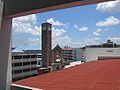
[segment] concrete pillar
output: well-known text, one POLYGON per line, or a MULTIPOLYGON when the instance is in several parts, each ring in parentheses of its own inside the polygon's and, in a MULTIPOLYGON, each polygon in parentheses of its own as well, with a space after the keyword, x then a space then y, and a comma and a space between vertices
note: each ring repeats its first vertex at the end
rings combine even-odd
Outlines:
POLYGON ((0 0, 0 27, 1 29, 1 24, 3 11, 3 2, 4 1, 0 0))
POLYGON ((2 10, 3 12, 3 7, 1 5, 3 5, 3 1, 2 3, 3 0, 0 0, 0 86, 0 90, 10 90, 11 88, 11 76, 12 78, 11 69, 12 71, 11 67, 12 69, 11 64, 11 32, 12 20, 11 18, 3 17, 2 10))

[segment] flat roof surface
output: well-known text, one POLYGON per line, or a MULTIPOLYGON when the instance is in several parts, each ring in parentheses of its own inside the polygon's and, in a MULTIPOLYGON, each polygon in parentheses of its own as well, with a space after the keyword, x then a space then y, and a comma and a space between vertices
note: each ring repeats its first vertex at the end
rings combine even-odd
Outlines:
POLYGON ((45 90, 120 90, 120 59, 113 59, 109 60, 105 60, 93 61, 83 64, 73 67, 62 70, 61 71, 53 72, 46 74, 38 76, 23 80, 15 82, 14 83, 19 85, 30 86, 28 87, 33 87, 45 90))

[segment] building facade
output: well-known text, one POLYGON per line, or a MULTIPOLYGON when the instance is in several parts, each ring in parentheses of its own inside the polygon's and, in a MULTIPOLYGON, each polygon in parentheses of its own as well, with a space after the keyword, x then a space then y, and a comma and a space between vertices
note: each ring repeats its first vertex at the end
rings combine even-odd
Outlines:
POLYGON ((51 39, 52 24, 48 23, 43 23, 42 26, 42 55, 43 67, 47 67, 51 65, 52 61, 52 57, 51 48, 51 41, 52 37, 51 39))
POLYGON ((76 50, 74 48, 66 47, 64 48, 63 49, 63 59, 66 61, 71 62, 76 61, 76 50))
POLYGON ((58 44, 54 49, 53 47, 52 54, 52 63, 56 62, 57 59, 63 59, 62 55, 63 51, 62 49, 58 44))
POLYGON ((63 57, 62 53, 63 55, 63 50, 58 44, 54 49, 53 47, 52 54, 52 60, 51 71, 53 71, 62 70, 65 66, 66 64, 67 66, 67 62, 65 61, 64 61, 63 57))
POLYGON ((108 58, 116 58, 120 57, 120 45, 114 44, 116 43, 111 42, 111 40, 107 40, 107 43, 102 44, 100 45, 96 45, 86 46, 85 49, 85 58, 86 62, 99 60, 99 59, 103 58, 101 59, 108 58))
POLYGON ((27 51, 28 50, 21 52, 12 52, 12 80, 15 81, 30 77, 38 75, 37 74, 37 69, 38 67, 42 67, 42 58, 40 57, 42 57, 40 52, 36 52, 41 50, 36 50, 38 51, 34 50, 29 50, 27 51))
POLYGON ((84 50, 80 48, 74 48, 66 47, 64 48, 63 49, 63 56, 64 60, 68 61, 69 62, 80 61, 84 61, 84 50))

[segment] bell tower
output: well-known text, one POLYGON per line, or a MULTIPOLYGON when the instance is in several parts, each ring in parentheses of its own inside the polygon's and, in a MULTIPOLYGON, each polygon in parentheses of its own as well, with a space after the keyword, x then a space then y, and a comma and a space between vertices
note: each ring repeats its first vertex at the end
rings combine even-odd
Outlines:
POLYGON ((43 23, 42 26, 42 58, 43 64, 42 62, 43 67, 47 67, 51 65, 52 61, 51 47, 51 41, 52 37, 51 39, 52 24, 48 23, 43 23))

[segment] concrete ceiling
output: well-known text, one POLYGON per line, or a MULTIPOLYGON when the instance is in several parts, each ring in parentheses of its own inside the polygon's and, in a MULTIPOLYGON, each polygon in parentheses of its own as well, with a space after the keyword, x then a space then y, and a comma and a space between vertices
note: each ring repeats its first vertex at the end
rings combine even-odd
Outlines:
POLYGON ((107 1, 111 1, 109 0, 5 0, 4 12, 4 16, 13 17, 15 17, 25 15, 36 13, 44 12, 54 10, 62 9, 71 7, 76 6, 86 5, 90 4, 94 4, 107 1))

